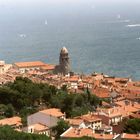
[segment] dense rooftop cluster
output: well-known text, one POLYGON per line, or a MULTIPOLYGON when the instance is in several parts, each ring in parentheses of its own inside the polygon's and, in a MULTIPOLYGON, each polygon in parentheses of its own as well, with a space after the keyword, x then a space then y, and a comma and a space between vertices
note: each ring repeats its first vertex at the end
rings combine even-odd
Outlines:
MULTIPOLYGON (((77 139, 86 137, 86 139, 94 138, 98 140, 122 140, 128 139, 133 140, 140 139, 140 81, 133 81, 129 78, 114 77, 103 74, 93 73, 89 75, 69 73, 55 73, 57 65, 47 64, 41 61, 27 62, 19 62, 12 64, 5 64, 2 60, 0 63, 0 111, 1 117, 0 124, 10 126, 19 133, 22 132, 39 134, 58 139, 77 139)), ((68 52, 65 47, 60 51, 64 55, 63 58, 68 59, 68 56, 64 57, 68 52)))

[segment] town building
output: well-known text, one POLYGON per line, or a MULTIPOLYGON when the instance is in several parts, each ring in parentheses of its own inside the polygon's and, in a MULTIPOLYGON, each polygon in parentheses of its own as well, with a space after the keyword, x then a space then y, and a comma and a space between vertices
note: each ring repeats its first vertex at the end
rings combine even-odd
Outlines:
POLYGON ((37 124, 30 125, 28 126, 26 131, 29 133, 42 134, 49 136, 50 136, 50 130, 46 125, 39 123, 35 123, 37 124))
POLYGON ((129 118, 131 114, 136 113, 138 113, 140 110, 140 105, 138 104, 130 104, 132 103, 125 105, 125 104, 123 105, 123 101, 121 101, 122 103, 118 102, 117 104, 122 104, 121 106, 114 106, 110 108, 106 109, 100 108, 99 110, 98 108, 98 113, 97 113, 98 115, 106 125, 117 125, 121 123, 124 118, 129 118))
POLYGON ((30 62, 18 62, 14 63, 14 68, 18 69, 21 73, 24 73, 31 70, 40 70, 41 67, 45 66, 45 63, 44 63, 40 61, 34 61, 30 62))
POLYGON ((140 140, 140 134, 139 133, 137 134, 131 134, 123 133, 121 136, 121 140, 140 140))
POLYGON ((14 117, 2 119, 0 121, 0 126, 2 126, 6 125, 10 126, 15 129, 21 129, 22 125, 21 120, 21 118, 17 116, 14 116, 14 117))
POLYGON ((119 133, 118 135, 108 134, 102 134, 94 133, 94 131, 92 129, 88 128, 83 128, 79 129, 81 128, 75 128, 71 127, 67 130, 60 136, 61 140, 68 140, 72 138, 81 138, 85 136, 89 137, 94 138, 97 140, 120 140, 119 137, 120 137, 119 133))
POLYGON ((5 61, 0 61, 0 74, 3 74, 7 72, 12 66, 12 64, 5 64, 5 61))
POLYGON ((41 67, 41 70, 42 72, 51 73, 53 74, 55 69, 55 65, 49 64, 45 64, 45 65, 41 67))
POLYGON ((49 108, 51 109, 46 109, 33 114, 27 117, 27 126, 28 124, 27 132, 30 133, 36 133, 49 135, 50 131, 49 130, 54 126, 56 126, 58 121, 62 119, 65 120, 65 114, 60 111, 60 109, 54 108, 49 108))

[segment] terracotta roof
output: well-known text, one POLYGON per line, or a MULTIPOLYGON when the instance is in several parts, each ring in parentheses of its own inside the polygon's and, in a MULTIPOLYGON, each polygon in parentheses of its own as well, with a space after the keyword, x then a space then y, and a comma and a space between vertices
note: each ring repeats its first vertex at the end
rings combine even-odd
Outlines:
POLYGON ((52 108, 48 109, 40 111, 41 112, 45 114, 57 117, 65 116, 64 115, 60 110, 60 109, 55 108, 52 108))
POLYGON ((114 103, 120 106, 125 106, 127 103, 130 104, 130 101, 126 100, 124 100, 120 101, 114 103))
MULTIPOLYGON (((38 123, 31 125, 33 128, 34 126, 35 131, 43 131, 48 129, 48 127, 47 126, 40 123, 38 123)), ((30 127, 31 126, 29 126, 29 127, 30 127)))
POLYGON ((22 125, 21 122, 21 118, 16 116, 15 117, 7 118, 0 120, 0 125, 10 125, 8 126, 18 125, 16 126, 22 125))
POLYGON ((131 114, 130 117, 135 118, 139 118, 140 120, 140 113, 136 113, 138 114, 131 114))
POLYGON ((47 64, 45 64, 45 65, 41 67, 41 69, 46 70, 54 70, 55 69, 55 65, 47 64))
POLYGON ((70 125, 75 125, 79 126, 83 121, 82 119, 68 119, 65 121, 68 121, 70 125))
POLYGON ((136 134, 131 134, 123 133, 121 138, 123 139, 132 140, 140 140, 140 135, 136 134))
POLYGON ((93 94, 94 94, 100 98, 109 98, 110 96, 109 90, 105 88, 95 88, 94 90, 93 88, 93 92, 92 90, 93 94))
POLYGON ((45 65, 46 64, 40 61, 34 61, 32 62, 19 62, 15 63, 16 66, 20 68, 29 67, 40 67, 45 65))
POLYGON ((78 138, 86 136, 93 137, 97 140, 112 140, 114 137, 114 135, 110 134, 101 134, 93 133, 93 130, 88 128, 81 129, 77 128, 71 128, 73 127, 70 128, 60 136, 63 138, 78 138))
POLYGON ((65 78, 65 81, 68 82, 78 82, 80 80, 79 76, 72 76, 68 78, 65 78))
POLYGON ((131 105, 126 105, 128 106, 116 107, 115 107, 107 109, 101 109, 102 112, 103 110, 104 114, 105 112, 107 116, 111 118, 117 116, 121 116, 122 114, 122 117, 126 117, 133 113, 140 111, 139 110, 139 109, 134 107, 131 105))
POLYGON ((75 117, 77 119, 82 119, 83 121, 90 122, 100 121, 102 120, 98 117, 96 116, 98 115, 91 114, 88 114, 84 115, 81 116, 75 117))

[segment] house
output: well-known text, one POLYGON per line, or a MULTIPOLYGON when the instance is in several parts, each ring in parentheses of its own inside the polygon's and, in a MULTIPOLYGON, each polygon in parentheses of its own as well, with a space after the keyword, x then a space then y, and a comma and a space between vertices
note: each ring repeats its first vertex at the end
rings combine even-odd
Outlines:
POLYGON ((26 131, 29 133, 42 134, 49 136, 50 135, 50 131, 48 127, 46 125, 39 123, 38 123, 28 126, 26 131))
POLYGON ((80 119, 82 119, 83 120, 85 125, 84 128, 88 128, 97 129, 101 128, 102 124, 102 122, 101 118, 98 117, 91 113, 77 117, 75 118, 80 119))
POLYGON ((49 108, 51 109, 46 109, 33 114, 27 117, 28 131, 28 132, 32 132, 34 131, 33 128, 36 130, 36 126, 42 127, 41 128, 41 129, 44 128, 46 130, 48 126, 49 129, 54 126, 58 124, 56 123, 61 119, 65 119, 65 114, 60 111, 60 109, 54 108, 49 108))
POLYGON ((34 61, 30 62, 20 62, 14 63, 13 67, 14 65, 14 68, 18 69, 21 73, 25 73, 26 71, 33 70, 40 70, 41 67, 45 66, 45 63, 44 63, 40 61, 34 61))
POLYGON ((134 113, 130 115, 131 120, 132 119, 136 119, 136 118, 140 119, 140 113, 136 113, 135 115, 134 113))
POLYGON ((140 134, 130 134, 124 133, 121 135, 121 139, 124 140, 140 140, 140 134))
POLYGON ((82 129, 70 127, 69 129, 64 132, 64 133, 60 135, 61 140, 68 140, 72 138, 81 138, 85 136, 91 137, 96 139, 97 140, 117 140, 117 138, 121 135, 106 134, 100 134, 94 133, 94 131, 92 129, 88 128, 80 128, 82 129))
POLYGON ((133 104, 127 104, 129 105, 124 105, 115 107, 115 106, 111 108, 105 109, 98 109, 98 116, 102 119, 103 123, 105 123, 107 125, 118 125, 121 121, 122 123, 122 119, 125 118, 129 118, 129 117, 132 113, 136 113, 140 111, 140 108, 137 107, 139 107, 138 104, 136 108, 136 106, 133 106, 133 104))
POLYGON ((3 74, 9 70, 12 66, 11 64, 5 64, 5 61, 0 61, 0 74, 3 74))
POLYGON ((10 126, 15 129, 20 129, 22 127, 21 118, 17 116, 14 117, 2 119, 0 121, 0 125, 2 126, 6 125, 10 126))
POLYGON ((41 67, 41 71, 49 73, 53 73, 55 69, 56 66, 51 64, 45 64, 45 65, 41 67))
POLYGON ((81 128, 85 127, 84 121, 82 119, 74 118, 72 119, 68 119, 66 120, 70 125, 71 126, 75 128, 81 128))
POLYGON ((72 119, 67 119, 68 123, 69 121, 70 126, 72 126, 74 128, 89 128, 96 132, 101 133, 113 134, 112 133, 113 130, 111 126, 108 126, 104 124, 102 124, 102 122, 101 118, 98 117, 98 116, 91 113, 89 114, 84 115, 77 117, 76 117, 72 119))
POLYGON ((69 88, 70 89, 78 89, 78 83, 82 82, 81 81, 81 78, 80 77, 75 75, 76 76, 72 76, 65 78, 64 83, 65 81, 65 83, 69 88))
POLYGON ((92 92, 94 94, 98 97, 100 98, 104 98, 109 99, 110 97, 110 93, 109 89, 98 87, 97 87, 93 89, 92 92))

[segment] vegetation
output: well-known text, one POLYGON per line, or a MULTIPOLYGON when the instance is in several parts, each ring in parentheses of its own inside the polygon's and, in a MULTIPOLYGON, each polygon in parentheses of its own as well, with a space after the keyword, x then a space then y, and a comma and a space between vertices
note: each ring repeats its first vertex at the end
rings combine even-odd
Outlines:
POLYGON ((37 108, 42 106, 43 105, 47 106, 48 107, 53 107, 60 108, 62 112, 65 112, 67 117, 72 117, 87 113, 88 111, 92 111, 96 109, 96 107, 100 102, 100 101, 95 95, 91 95, 87 88, 85 92, 85 94, 68 94, 66 85, 61 88, 63 89, 58 90, 55 86, 47 85, 49 84, 38 83, 34 83, 30 80, 27 78, 17 77, 15 81, 13 83, 9 83, 1 87, 0 88, 0 112, 1 118, 6 117, 10 117, 16 114, 18 114, 24 119, 22 119, 25 125, 26 123, 26 119, 27 115, 37 112, 37 108))
POLYGON ((59 120, 61 121, 58 121, 57 125, 52 128, 52 129, 55 134, 55 138, 58 139, 59 139, 61 134, 66 131, 69 127, 69 124, 63 120, 59 120))
POLYGON ((129 133, 135 134, 139 132, 140 132, 140 119, 129 119, 126 123, 124 128, 124 132, 129 133))
POLYGON ((0 139, 3 140, 50 140, 50 138, 46 137, 48 136, 42 135, 32 134, 21 132, 14 131, 11 127, 7 126, 3 126, 5 127, 0 127, 0 139))

